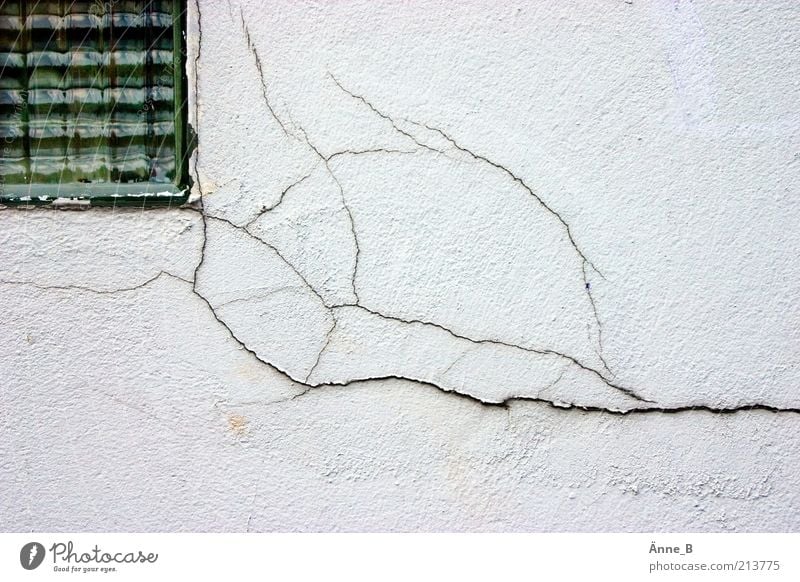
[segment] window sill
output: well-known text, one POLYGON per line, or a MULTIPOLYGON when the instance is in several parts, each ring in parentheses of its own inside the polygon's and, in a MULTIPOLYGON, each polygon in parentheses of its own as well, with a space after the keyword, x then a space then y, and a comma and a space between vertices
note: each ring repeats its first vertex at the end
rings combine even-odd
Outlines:
POLYGON ((0 185, 0 205, 15 206, 51 206, 57 208, 100 206, 132 206, 136 207, 169 206, 181 205, 187 201, 189 188, 180 188, 172 184, 142 183, 97 183, 93 184, 71 183, 50 185, 41 184, 33 185, 0 185))

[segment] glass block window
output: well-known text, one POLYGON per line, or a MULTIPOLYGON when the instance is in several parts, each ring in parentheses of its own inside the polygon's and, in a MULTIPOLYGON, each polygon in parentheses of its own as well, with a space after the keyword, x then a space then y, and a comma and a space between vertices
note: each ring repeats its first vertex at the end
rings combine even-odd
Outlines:
POLYGON ((182 25, 183 3, 175 0, 0 1, 0 137, 3 146, 0 161, 0 196, 4 200, 46 201, 58 197, 117 197, 137 194, 178 194, 185 181, 185 139, 184 116, 185 86, 182 25))

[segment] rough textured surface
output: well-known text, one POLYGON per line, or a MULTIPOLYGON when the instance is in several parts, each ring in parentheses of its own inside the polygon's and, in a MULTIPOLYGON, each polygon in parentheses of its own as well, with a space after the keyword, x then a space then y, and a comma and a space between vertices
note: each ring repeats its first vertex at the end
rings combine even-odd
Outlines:
POLYGON ((427 3, 404 7, 386 3, 214 3, 202 1, 190 13, 192 108, 200 144, 193 164, 197 202, 190 208, 146 211, 0 211, 0 272, 2 365, 2 520, 9 529, 260 530, 797 530, 800 430, 798 164, 798 12, 791 3, 756 6, 677 2, 656 7, 624 2, 516 5, 427 3))

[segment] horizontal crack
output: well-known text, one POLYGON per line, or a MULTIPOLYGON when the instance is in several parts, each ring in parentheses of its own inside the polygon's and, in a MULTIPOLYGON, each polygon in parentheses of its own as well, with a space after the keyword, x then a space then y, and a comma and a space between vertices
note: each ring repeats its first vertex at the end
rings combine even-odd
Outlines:
POLYGON ((356 150, 345 150, 336 152, 326 157, 325 160, 330 161, 336 157, 346 155, 359 156, 359 155, 383 153, 390 154, 413 154, 418 152, 420 150, 403 150, 383 148, 374 148, 376 149, 356 150))
POLYGON ((268 402, 269 405, 281 404, 295 400, 322 389, 329 388, 344 388, 393 380, 410 382, 417 385, 433 388, 439 392, 489 408, 508 409, 514 404, 539 404, 561 411, 575 411, 591 413, 602 413, 620 416, 644 414, 671 414, 693 412, 707 412, 717 414, 731 414, 750 411, 763 411, 775 413, 787 413, 800 414, 800 407, 788 407, 784 408, 760 403, 751 403, 730 407, 715 407, 708 405, 693 405, 669 407, 659 406, 643 406, 627 409, 623 409, 566 403, 562 404, 549 400, 536 397, 514 396, 496 401, 483 400, 473 395, 447 389, 433 382, 403 375, 385 375, 356 378, 341 382, 333 382, 311 385, 293 380, 298 384, 305 386, 305 390, 286 399, 268 402))
POLYGON ((227 306, 235 304, 254 300, 255 299, 263 299, 271 296, 289 291, 303 290, 306 287, 287 285, 274 289, 270 287, 263 287, 252 289, 246 289, 247 291, 256 290, 269 290, 264 293, 257 295, 237 298, 217 304, 216 309, 220 309, 227 306))
POLYGON ((0 285, 11 285, 30 286, 38 289, 49 290, 79 291, 102 295, 110 295, 138 290, 151 284, 163 276, 168 276, 181 281, 192 284, 191 280, 175 275, 167 271, 162 270, 157 274, 141 283, 128 287, 107 290, 77 285, 44 285, 29 281, 9 280, 0 280, 0 285))

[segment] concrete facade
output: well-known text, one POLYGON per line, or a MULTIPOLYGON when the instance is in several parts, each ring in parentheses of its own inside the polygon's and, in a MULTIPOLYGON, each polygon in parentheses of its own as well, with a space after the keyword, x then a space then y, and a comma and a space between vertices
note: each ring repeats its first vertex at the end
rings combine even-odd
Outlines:
POLYGON ((800 309, 800 132, 800 12, 794 2, 571 2, 567 3, 201 2, 189 6, 190 118, 198 136, 191 204, 176 209, 4 210, 0 213, 1 376, 0 519, 6 530, 209 531, 555 531, 797 531, 800 527, 800 309))

